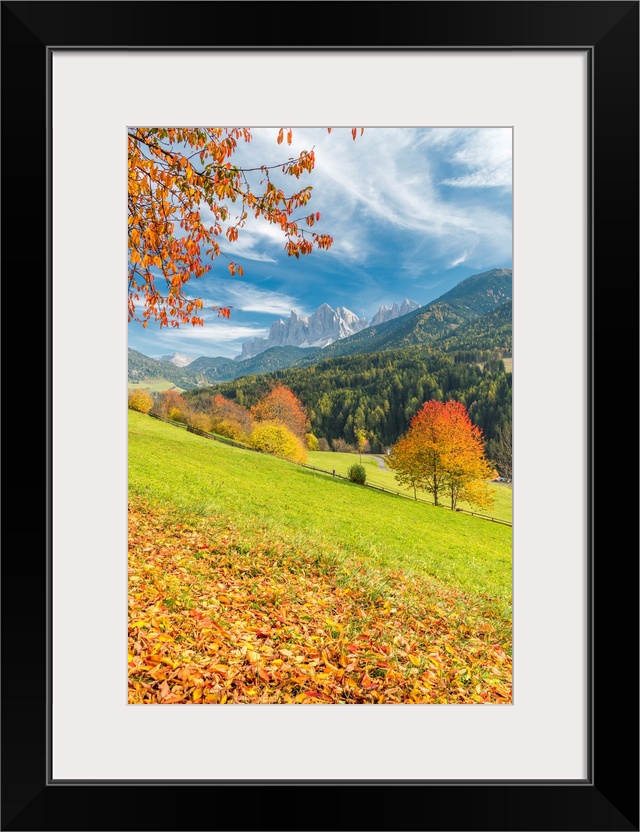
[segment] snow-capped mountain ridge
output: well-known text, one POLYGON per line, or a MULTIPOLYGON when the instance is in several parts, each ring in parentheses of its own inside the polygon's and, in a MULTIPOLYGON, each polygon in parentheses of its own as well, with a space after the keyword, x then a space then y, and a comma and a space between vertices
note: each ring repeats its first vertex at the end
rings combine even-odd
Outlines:
POLYGON ((177 367, 186 367, 195 360, 194 358, 181 353, 175 352, 173 353, 160 356, 156 356, 156 360, 166 361, 171 363, 177 367))
POLYGON ((234 358, 239 361, 249 359, 270 348, 278 346, 323 347, 354 334, 371 325, 391 320, 418 308, 421 304, 405 299, 400 306, 395 302, 390 310, 385 306, 380 307, 370 324, 365 317, 360 317, 345 307, 338 307, 334 310, 329 304, 325 303, 320 306, 315 313, 307 316, 300 315, 293 308, 287 320, 280 319, 273 322, 267 338, 255 338, 243 344, 241 354, 234 358))
POLYGON ((405 298, 400 306, 395 302, 391 308, 382 305, 374 316, 368 326, 377 325, 402 316, 421 307, 418 303, 405 298))

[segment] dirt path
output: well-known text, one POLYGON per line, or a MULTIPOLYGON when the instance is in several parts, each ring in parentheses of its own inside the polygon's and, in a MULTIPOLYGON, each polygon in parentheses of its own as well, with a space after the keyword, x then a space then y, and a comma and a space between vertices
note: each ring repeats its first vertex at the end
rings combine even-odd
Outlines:
POLYGON ((376 455, 372 454, 368 454, 364 455, 370 458, 376 459, 378 466, 381 470, 387 470, 387 467, 383 457, 381 456, 376 455))

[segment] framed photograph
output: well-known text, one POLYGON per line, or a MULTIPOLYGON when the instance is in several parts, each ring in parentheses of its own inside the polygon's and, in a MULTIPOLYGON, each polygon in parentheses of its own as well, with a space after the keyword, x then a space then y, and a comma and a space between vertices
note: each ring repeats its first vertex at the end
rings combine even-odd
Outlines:
POLYGON ((128 701, 130 705, 512 704, 512 469, 511 465, 512 291, 512 127, 221 128, 131 127, 127 129, 130 299, 128 351, 129 610, 128 701), (183 237, 166 234, 186 223, 183 237))
MULTIPOLYGON (((610 419, 625 400, 605 378, 631 354, 623 308, 638 305, 638 2, 375 3, 368 6, 369 32, 336 30, 334 6, 227 3, 222 24, 218 4, 2 3, 2 9, 5 86, 5 149, 5 190, 24 188, 46 218, 41 234, 30 233, 12 271, 41 269, 48 295, 40 322, 47 408, 45 533, 40 550, 4 559, 3 829, 367 828, 601 830, 638 830, 637 557, 615 542, 614 523, 630 514, 615 477, 622 457, 601 452, 619 435, 629 456, 627 419, 610 419), (156 656, 172 659, 170 628, 144 624, 152 603, 145 598, 132 631, 129 688, 123 650, 127 637, 127 598, 142 598, 132 580, 151 568, 143 537, 156 548, 159 531, 140 515, 134 533, 141 560, 127 572, 127 484, 138 451, 127 440, 127 347, 133 344, 125 310, 124 271, 139 262, 160 269, 127 228, 127 156, 135 145, 173 138, 147 131, 208 124, 276 130, 272 147, 288 147, 288 131, 333 127, 332 139, 364 127, 349 147, 366 166, 387 167, 389 190, 381 206, 377 179, 369 210, 383 223, 437 204, 440 226, 457 220, 480 245, 503 246, 495 186, 506 187, 504 156, 495 151, 489 180, 486 144, 508 131, 513 208, 512 260, 495 263, 513 276, 513 530, 513 688, 501 678, 498 658, 511 659, 510 642, 477 678, 468 656, 456 669, 456 698, 443 696, 436 671, 413 652, 403 632, 393 633, 414 685, 393 699, 379 679, 405 679, 384 661, 345 685, 353 655, 334 616, 321 622, 345 649, 296 661, 280 643, 268 666, 256 660, 256 689, 243 679, 225 689, 229 664, 220 635, 218 676, 168 677, 156 656), (445 146, 454 132, 458 147, 435 179, 402 168, 402 143, 445 146), (277 702, 257 693, 286 672, 293 681, 277 702), (435 181, 457 191, 435 203, 419 191, 435 181), (473 225, 471 204, 481 203, 493 224, 489 230, 473 225), (415 44, 418 8, 429 23, 415 44), (383 135, 375 156, 363 142, 383 135), (452 211, 457 194, 471 201, 452 211), (244 26, 231 34, 234 13, 244 26), (304 687, 305 670, 318 684, 304 687)), ((237 441, 221 424, 186 391, 188 430, 132 412, 132 420, 205 444, 202 432, 237 441)), ((230 620, 211 611, 235 600, 202 584, 202 605, 194 608, 194 632, 230 620)), ((242 388, 233 405, 273 428, 266 392, 242 388)), ((443 241, 440 261, 454 271, 443 291, 415 301, 431 304, 476 272, 454 272, 469 254, 449 251, 443 241)), ((364 421, 362 448, 384 456, 410 424, 388 435, 364 421)), ((245 326, 236 343, 250 362, 269 338, 245 326)), ((264 281, 258 301, 264 305, 307 296, 264 281)), ((190 606, 164 587, 158 614, 168 620, 190 606)), ((255 643, 272 644, 257 598, 249 618, 255 643)), ((24 239, 24 215, 5 211, 5 240, 24 239)), ((144 285, 134 276, 131 317, 145 320, 144 285)), ((155 458, 140 492, 170 475, 155 458)), ((171 469, 197 481, 179 447, 171 469)), ((286 239, 295 246, 323 229, 314 211, 308 234, 286 239)), ((355 448, 360 427, 352 422, 339 436, 355 448)), ((303 340, 283 342, 289 350, 315 348, 306 329, 303 340)), ((333 178, 356 187, 345 166, 333 178)), ((453 656, 459 643, 442 639, 442 650, 453 656)), ((231 309, 240 325, 251 304, 231 309)), ((369 320, 378 312, 372 307, 351 310, 369 320)), ((311 327, 309 305, 297 325, 311 327)), ((194 575, 200 561, 177 566, 194 575)), ((377 286, 372 266, 361 278, 377 286)), ((242 649, 254 650, 245 631, 242 649)), ((340 7, 361 15, 359 4, 340 7)))

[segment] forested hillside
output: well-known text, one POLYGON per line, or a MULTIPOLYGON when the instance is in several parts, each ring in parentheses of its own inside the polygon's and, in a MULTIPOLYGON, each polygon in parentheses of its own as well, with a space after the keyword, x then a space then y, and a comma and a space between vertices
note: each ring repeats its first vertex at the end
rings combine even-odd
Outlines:
POLYGON ((184 389, 189 389, 222 381, 230 380, 246 374, 255 374, 275 371, 294 364, 304 357, 311 356, 320 351, 316 348, 303 348, 288 346, 271 348, 250 359, 241 362, 221 356, 212 357, 204 356, 193 360, 188 366, 182 367, 176 366, 169 362, 148 357, 130 348, 128 352, 128 376, 130 382, 138 382, 152 379, 163 378, 184 389))
POLYGON ((376 352, 415 345, 440 343, 460 328, 464 327, 493 312, 512 297, 512 269, 494 269, 487 272, 467 278, 439 298, 400 318, 375 326, 371 326, 349 337, 336 342, 324 348, 322 354, 323 358, 376 352))
POLYGON ((491 443, 500 428, 506 428, 511 423, 511 374, 506 372, 503 361, 490 353, 474 352, 481 363, 471 362, 456 353, 444 354, 423 345, 403 349, 328 359, 306 368, 292 368, 262 376, 248 376, 203 390, 189 392, 184 396, 194 403, 200 398, 205 401, 215 392, 246 406, 253 406, 277 380, 291 389, 307 408, 313 433, 328 440, 341 438, 354 443, 357 430, 365 430, 374 452, 393 444, 405 431, 411 418, 423 402, 432 399, 440 400, 455 399, 466 405, 473 420, 484 432, 489 441, 488 451, 491 456, 491 443))

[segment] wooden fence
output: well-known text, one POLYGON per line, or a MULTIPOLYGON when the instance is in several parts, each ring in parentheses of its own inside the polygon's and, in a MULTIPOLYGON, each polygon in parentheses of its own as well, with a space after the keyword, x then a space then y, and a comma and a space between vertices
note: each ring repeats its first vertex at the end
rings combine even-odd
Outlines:
MULTIPOLYGON (((266 452, 229 438, 211 434, 197 428, 149 413, 152 417, 194 433, 205 438, 235 447, 258 453, 266 453, 266 452)), ((373 489, 394 496, 435 506, 434 502, 420 497, 416 497, 381 486, 369 483, 365 483, 363 487, 373 489)), ((481 513, 459 508, 455 508, 455 511, 496 523, 512 527, 512 522, 489 516, 481 513)), ((338 473, 335 469, 329 470, 320 468, 304 463, 295 462, 287 460, 289 462, 311 470, 337 478, 349 480, 348 476, 338 473)), ((438 508, 449 510, 446 506, 439 505, 438 508)))

